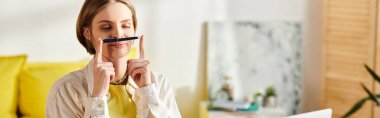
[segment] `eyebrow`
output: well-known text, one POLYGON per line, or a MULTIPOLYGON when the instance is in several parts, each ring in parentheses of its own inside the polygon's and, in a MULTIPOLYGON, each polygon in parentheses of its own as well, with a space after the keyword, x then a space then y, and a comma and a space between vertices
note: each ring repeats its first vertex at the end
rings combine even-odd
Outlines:
MULTIPOLYGON (((97 23, 100 23, 104 22, 108 23, 112 23, 112 21, 106 20, 102 20, 97 23)), ((125 19, 127 20, 123 20, 120 22, 125 22, 132 21, 132 19, 125 19)))

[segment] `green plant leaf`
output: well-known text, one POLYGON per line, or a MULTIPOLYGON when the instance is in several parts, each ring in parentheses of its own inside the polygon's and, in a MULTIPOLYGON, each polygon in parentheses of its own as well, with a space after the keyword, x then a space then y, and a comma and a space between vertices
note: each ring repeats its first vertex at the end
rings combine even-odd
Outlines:
POLYGON ((271 87, 266 88, 266 96, 276 96, 276 92, 274 87, 273 86, 269 86, 271 87))
POLYGON ((366 70, 370 73, 374 80, 375 79, 379 84, 380 82, 380 77, 370 68, 369 67, 366 63, 365 66, 366 70))
MULTIPOLYGON (((366 97, 362 99, 355 104, 343 117, 343 118, 347 118, 348 117, 354 113, 362 107, 362 106, 366 101, 367 100, 371 99, 368 97, 366 97)), ((377 98, 380 97, 380 94, 377 94, 376 96, 377 98)))
POLYGON ((366 86, 362 83, 361 84, 362 88, 365 90, 371 100, 375 102, 377 106, 380 106, 380 105, 379 101, 378 101, 376 96, 370 92, 366 86))
POLYGON ((343 117, 344 118, 346 118, 350 116, 362 107, 366 101, 367 99, 368 101, 368 98, 364 98, 362 99, 355 104, 343 117))

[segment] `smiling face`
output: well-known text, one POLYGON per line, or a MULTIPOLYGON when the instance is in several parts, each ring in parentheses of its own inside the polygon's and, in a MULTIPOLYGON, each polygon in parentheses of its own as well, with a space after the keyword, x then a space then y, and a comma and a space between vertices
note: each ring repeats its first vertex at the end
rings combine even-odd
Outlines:
MULTIPOLYGON (((84 33, 86 36, 88 41, 95 45, 95 41, 99 38, 103 39, 112 38, 117 38, 130 37, 135 35, 135 30, 131 11, 125 4, 114 2, 106 6, 100 11, 96 14, 91 24, 91 28, 85 28, 84 33)), ((102 48, 103 50, 103 57, 110 59, 114 59, 119 58, 126 57, 133 44, 133 41, 123 41, 119 42, 109 43, 104 43, 102 48)))

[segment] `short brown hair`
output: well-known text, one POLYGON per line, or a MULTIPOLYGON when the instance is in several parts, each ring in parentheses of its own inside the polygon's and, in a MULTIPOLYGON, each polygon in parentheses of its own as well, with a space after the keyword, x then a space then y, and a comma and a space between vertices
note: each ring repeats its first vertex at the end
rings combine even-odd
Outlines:
POLYGON ((96 52, 91 42, 88 42, 88 41, 84 35, 84 30, 86 27, 91 29, 91 25, 93 20, 97 13, 103 9, 106 6, 111 3, 115 3, 116 2, 124 4, 131 10, 132 14, 133 25, 136 32, 137 26, 137 21, 136 14, 135 10, 133 6, 130 2, 129 0, 85 0, 85 1, 82 7, 79 15, 77 20, 76 29, 76 34, 79 41, 86 49, 88 53, 93 54, 97 53, 96 52))

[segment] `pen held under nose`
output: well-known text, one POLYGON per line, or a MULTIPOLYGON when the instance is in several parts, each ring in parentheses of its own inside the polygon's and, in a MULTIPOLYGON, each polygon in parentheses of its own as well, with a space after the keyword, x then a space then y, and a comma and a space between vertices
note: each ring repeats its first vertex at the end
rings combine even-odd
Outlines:
POLYGON ((140 37, 134 36, 136 37, 132 37, 120 38, 115 38, 103 39, 103 43, 109 43, 122 41, 135 40, 139 38, 140 37))

